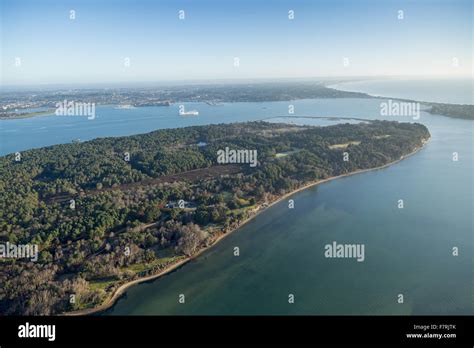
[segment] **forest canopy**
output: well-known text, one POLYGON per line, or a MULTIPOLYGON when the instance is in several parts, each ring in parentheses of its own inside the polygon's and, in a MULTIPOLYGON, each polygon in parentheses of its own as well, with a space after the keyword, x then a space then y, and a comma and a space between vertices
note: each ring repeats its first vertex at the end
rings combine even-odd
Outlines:
POLYGON ((0 244, 38 245, 39 259, 0 258, 0 314, 48 315, 98 306, 120 285, 135 278, 153 274, 213 243, 217 236, 234 229, 244 220, 282 195, 314 181, 363 169, 375 168, 397 160, 419 148, 429 136, 427 128, 420 124, 375 121, 370 123, 342 124, 325 127, 298 126, 278 123, 256 122, 212 125, 162 130, 134 136, 95 139, 91 141, 52 146, 23 152, 0 157, 0 244), (254 167, 243 164, 218 164, 216 153, 227 147, 232 149, 255 150, 258 155, 258 164, 254 167))

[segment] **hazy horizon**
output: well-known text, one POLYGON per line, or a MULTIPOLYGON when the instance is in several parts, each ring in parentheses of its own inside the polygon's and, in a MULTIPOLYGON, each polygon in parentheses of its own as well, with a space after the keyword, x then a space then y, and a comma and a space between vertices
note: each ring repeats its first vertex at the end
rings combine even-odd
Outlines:
POLYGON ((104 89, 123 88, 127 89, 140 88, 151 88, 181 86, 218 85, 261 84, 298 83, 318 83, 329 86, 333 83, 339 83, 363 81, 383 81, 396 80, 437 81, 441 80, 454 81, 462 81, 469 80, 474 81, 473 77, 469 76, 422 76, 412 75, 410 76, 342 76, 328 77, 328 76, 300 78, 259 78, 249 79, 245 78, 237 79, 218 79, 170 80, 136 81, 99 82, 67 83, 19 84, 0 85, 0 89, 7 91, 19 91, 33 89, 51 89, 51 90, 68 88, 69 89, 104 89))
POLYGON ((421 0, 410 2, 365 0, 361 1, 255 1, 229 0, 224 3, 214 0, 153 2, 148 0, 115 2, 108 0, 65 3, 57 0, 34 1, 30 0, 1 0, 2 70, 1 86, 75 85, 84 84, 132 84, 192 81, 302 79, 382 78, 398 76, 442 78, 472 78, 472 3, 467 0, 426 2, 421 0))

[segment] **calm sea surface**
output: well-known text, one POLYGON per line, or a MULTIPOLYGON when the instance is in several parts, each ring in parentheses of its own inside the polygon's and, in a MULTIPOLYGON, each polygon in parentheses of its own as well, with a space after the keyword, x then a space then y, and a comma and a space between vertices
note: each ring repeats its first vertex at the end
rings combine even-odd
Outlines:
POLYGON ((346 91, 367 93, 374 96, 379 96, 397 98, 411 99, 419 101, 458 104, 474 104, 474 88, 473 79, 436 79, 414 80, 410 79, 372 80, 358 81, 338 84, 330 87, 346 91))
MULTIPOLYGON (((473 314, 472 288, 473 284, 473 122, 422 113, 419 121, 428 126, 433 137, 425 148, 413 156, 388 168, 336 180, 293 195, 295 209, 289 209, 286 200, 269 209, 193 261, 162 278, 133 287, 105 314, 400 314, 473 314), (332 242, 365 244, 365 262, 357 262, 353 259, 328 259, 324 257, 324 245, 332 242), (186 296, 185 304, 178 304, 179 293, 186 296), (459 161, 452 162, 452 152, 459 152, 459 161), (234 246, 240 247, 240 257, 233 256, 234 246), (288 304, 289 293, 295 295, 295 304, 288 304), (397 209, 398 199, 404 199, 404 209, 397 209), (452 247, 459 247, 459 256, 452 256, 452 247), (398 294, 404 294, 404 304, 397 303, 398 294)), ((177 106, 118 110, 113 107, 97 107, 95 120, 78 117, 47 116, 20 120, 0 121, 0 141, 2 154, 81 139, 135 134, 165 128, 214 123, 245 121, 287 114, 288 102, 266 103, 237 103, 214 106, 203 104, 186 104, 186 109, 198 109, 201 115, 195 117, 179 117, 177 106)), ((295 100, 295 115, 330 116, 387 119, 411 122, 407 117, 380 117, 380 100, 360 99, 295 100)), ((296 123, 327 125, 337 121, 301 119, 292 121, 296 123)))

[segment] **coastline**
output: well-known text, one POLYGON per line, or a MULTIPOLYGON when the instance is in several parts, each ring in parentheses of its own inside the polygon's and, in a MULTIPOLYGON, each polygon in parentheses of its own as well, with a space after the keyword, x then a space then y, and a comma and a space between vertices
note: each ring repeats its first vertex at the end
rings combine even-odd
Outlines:
POLYGON ((88 315, 102 312, 112 307, 119 298, 125 293, 128 288, 141 283, 157 279, 175 270, 196 258, 209 249, 217 245, 223 239, 234 232, 238 230, 261 213, 276 204, 302 191, 315 186, 338 179, 371 171, 381 170, 398 163, 407 158, 414 155, 424 148, 431 138, 431 136, 427 139, 423 140, 422 145, 411 152, 402 156, 396 160, 378 167, 356 170, 356 171, 327 178, 311 182, 283 195, 278 197, 266 205, 260 204, 257 209, 256 213, 244 220, 237 226, 231 230, 221 234, 214 239, 209 246, 203 248, 193 255, 174 263, 157 273, 144 277, 132 280, 121 285, 100 305, 95 307, 69 312, 60 313, 59 316, 77 316, 88 315))
POLYGON ((25 119, 43 116, 53 116, 55 112, 55 110, 54 109, 50 109, 48 110, 32 112, 29 112, 11 117, 0 116, 0 120, 14 120, 25 119))
MULTIPOLYGON (((473 111, 474 109, 473 100, 466 103, 452 102, 430 101, 426 100, 414 99, 403 97, 397 97, 387 96, 365 92, 359 92, 356 93, 363 93, 369 98, 383 100, 391 100, 403 103, 418 103, 424 108, 420 110, 431 115, 437 115, 457 119, 474 120, 473 111)), ((345 89, 344 88, 344 84, 355 82, 378 81, 387 81, 385 80, 364 80, 344 82, 340 82, 335 84, 327 85, 325 86, 328 88, 343 92, 357 92, 345 89)))

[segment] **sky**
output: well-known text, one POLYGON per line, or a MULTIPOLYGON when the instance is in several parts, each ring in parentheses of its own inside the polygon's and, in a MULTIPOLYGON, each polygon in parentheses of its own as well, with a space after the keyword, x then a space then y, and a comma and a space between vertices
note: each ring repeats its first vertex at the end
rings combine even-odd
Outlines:
POLYGON ((0 84, 6 85, 59 84, 191 80, 375 76, 472 77, 473 63, 472 26, 473 0, 346 0, 284 0, 68 0, 0 0, 1 71, 0 84), (179 18, 180 10, 184 11, 184 19, 179 18), (290 11, 294 12, 294 18, 289 19, 290 11))

